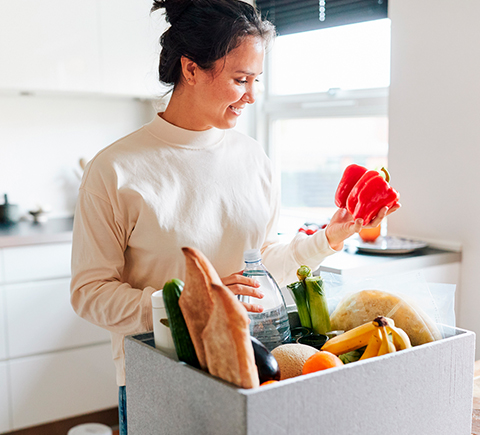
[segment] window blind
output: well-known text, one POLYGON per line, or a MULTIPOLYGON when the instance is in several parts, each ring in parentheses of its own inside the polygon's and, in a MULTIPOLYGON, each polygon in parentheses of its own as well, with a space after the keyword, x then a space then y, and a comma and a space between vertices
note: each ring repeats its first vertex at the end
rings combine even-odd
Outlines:
POLYGON ((278 34, 282 35, 307 31, 385 18, 387 18, 387 14, 388 0, 256 0, 256 5, 261 12, 263 17, 269 20, 276 26, 278 34))

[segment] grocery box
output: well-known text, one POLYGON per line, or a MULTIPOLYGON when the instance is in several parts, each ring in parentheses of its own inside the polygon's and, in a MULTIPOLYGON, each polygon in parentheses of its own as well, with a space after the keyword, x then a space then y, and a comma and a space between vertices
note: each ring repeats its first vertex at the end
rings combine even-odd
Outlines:
MULTIPOLYGON (((405 350, 327 370, 286 380, 254 389, 240 389, 211 375, 170 358, 154 347, 153 332, 125 337, 127 409, 129 435, 269 435, 298 434, 373 435, 377 434, 471 435, 475 333, 466 330, 444 327, 446 337, 440 340, 405 350)), ((289 316, 292 327, 299 325, 298 314, 289 307, 289 316)))

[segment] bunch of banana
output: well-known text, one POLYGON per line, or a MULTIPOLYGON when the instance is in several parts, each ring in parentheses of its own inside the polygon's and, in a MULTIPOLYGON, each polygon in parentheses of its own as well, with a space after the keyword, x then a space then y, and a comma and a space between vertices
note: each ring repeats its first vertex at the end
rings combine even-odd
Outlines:
POLYGON ((411 347, 411 343, 409 337, 402 329, 395 326, 393 319, 381 316, 369 322, 350 330, 327 341, 323 346, 321 350, 328 351, 337 355, 341 355, 361 348, 367 346, 360 360, 382 355, 411 347))

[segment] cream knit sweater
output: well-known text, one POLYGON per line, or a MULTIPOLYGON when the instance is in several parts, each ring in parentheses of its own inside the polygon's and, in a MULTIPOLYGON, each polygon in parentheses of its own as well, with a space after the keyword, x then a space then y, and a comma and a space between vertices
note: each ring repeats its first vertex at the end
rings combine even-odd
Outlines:
POLYGON ((279 244, 275 228, 279 205, 279 198, 270 161, 257 142, 233 130, 190 131, 175 127, 158 116, 150 123, 99 152, 87 166, 80 188, 74 222, 71 293, 71 305, 81 317, 110 331, 118 385, 125 385, 124 352, 124 336, 152 330, 151 294, 173 278, 185 279, 185 263, 181 247, 190 246, 201 250, 212 263, 222 278, 243 269, 243 252, 248 249, 261 248, 265 265, 282 286, 294 281, 296 270, 301 263, 316 268, 325 257, 335 252, 329 246, 323 230, 310 237, 299 233, 290 244, 279 244))

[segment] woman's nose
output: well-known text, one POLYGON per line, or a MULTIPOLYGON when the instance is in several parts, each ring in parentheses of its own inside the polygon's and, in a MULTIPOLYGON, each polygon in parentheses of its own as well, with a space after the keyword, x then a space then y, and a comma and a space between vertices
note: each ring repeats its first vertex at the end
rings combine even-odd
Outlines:
POLYGON ((253 86, 249 86, 249 87, 245 93, 242 98, 243 101, 249 104, 253 104, 255 101, 255 95, 254 91, 253 86))

